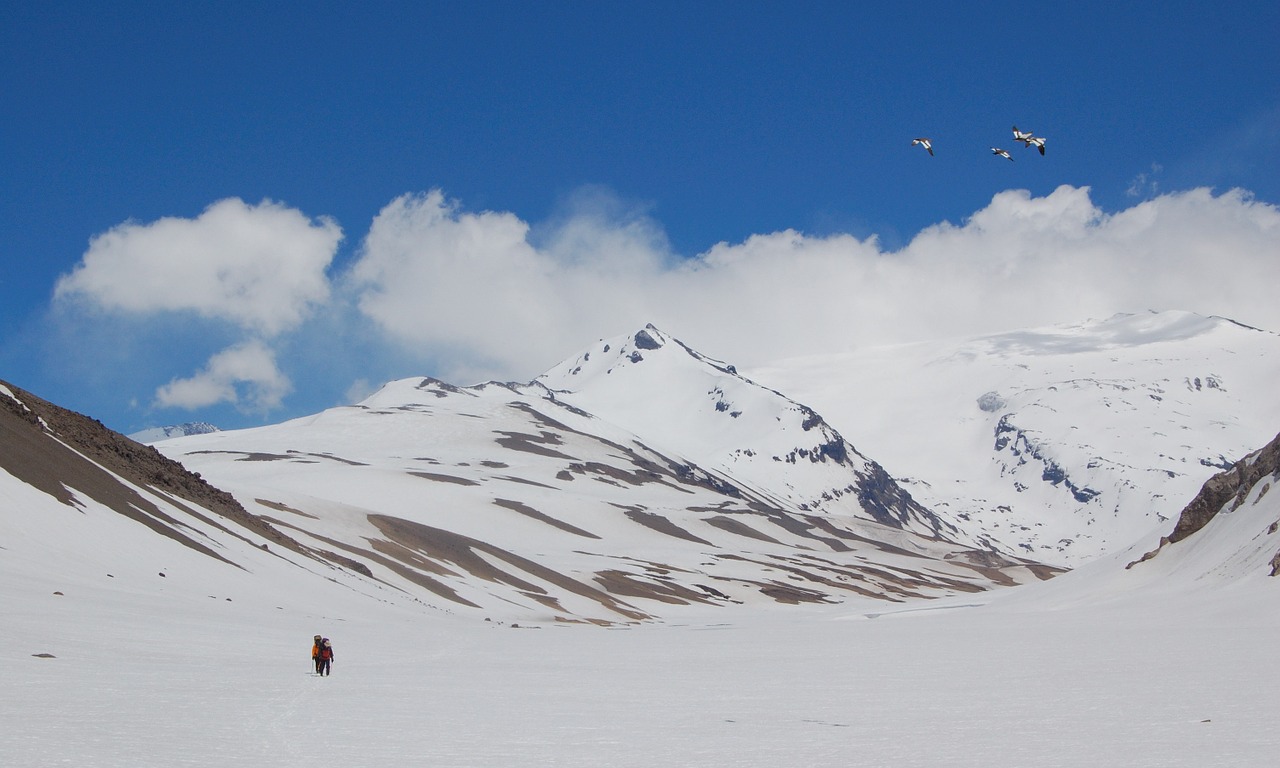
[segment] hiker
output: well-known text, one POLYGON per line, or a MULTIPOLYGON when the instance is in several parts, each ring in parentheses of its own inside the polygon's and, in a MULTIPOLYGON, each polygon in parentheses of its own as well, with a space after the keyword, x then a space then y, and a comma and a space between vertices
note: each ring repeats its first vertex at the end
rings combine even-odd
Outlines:
POLYGON ((316 634, 313 639, 312 658, 313 664, 315 668, 315 672, 319 674, 321 670, 321 653, 323 642, 322 635, 316 634))
POLYGON ((333 649, 329 638, 323 638, 321 642, 317 671, 322 676, 330 674, 330 668, 334 658, 333 649))

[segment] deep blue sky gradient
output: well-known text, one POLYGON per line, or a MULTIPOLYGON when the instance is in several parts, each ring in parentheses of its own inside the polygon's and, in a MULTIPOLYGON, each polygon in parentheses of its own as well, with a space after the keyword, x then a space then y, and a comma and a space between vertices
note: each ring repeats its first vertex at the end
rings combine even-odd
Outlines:
POLYGON ((374 215, 397 195, 440 188, 469 210, 508 210, 535 225, 557 217, 583 187, 600 187, 659 221, 679 256, 692 257, 716 244, 791 227, 812 234, 847 232, 898 248, 929 224, 961 221, 1009 187, 1045 195, 1061 184, 1092 187, 1096 203, 1109 211, 1164 190, 1244 187, 1264 201, 1280 202, 1280 3, 1216 3, 472 2, 250 3, 232 2, 2 3, 0 11, 0 340, 0 376, 75 405, 91 403, 22 337, 48 308, 55 279, 75 266, 93 236, 123 222, 196 215, 219 198, 274 199, 314 217, 334 217, 347 233, 334 268, 350 263, 374 215), (1013 122, 1050 137, 1044 159, 1011 143, 1013 122), (918 134, 934 138, 934 159, 909 144, 918 134), (1013 165, 990 157, 992 144, 1016 152, 1013 165))

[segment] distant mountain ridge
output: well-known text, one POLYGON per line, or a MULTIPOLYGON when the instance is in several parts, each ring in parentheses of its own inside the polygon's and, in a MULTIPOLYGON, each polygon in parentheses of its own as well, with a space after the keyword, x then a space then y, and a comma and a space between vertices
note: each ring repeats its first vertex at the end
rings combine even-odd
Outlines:
POLYGON ((979 591, 1049 576, 1053 569, 955 541, 943 524, 808 408, 739 376, 731 366, 705 357, 651 326, 598 344, 526 385, 496 382, 463 388, 430 378, 394 380, 360 403, 272 426, 166 440, 157 447, 234 493, 250 509, 307 545, 335 547, 371 568, 376 578, 413 585, 449 605, 471 608, 518 605, 569 621, 633 621, 670 610, 662 605, 829 602, 856 596, 893 600, 979 591))
POLYGON ((148 444, 171 438, 209 433, 219 431, 218 426, 205 422, 185 422, 181 424, 149 428, 126 435, 131 439, 141 443, 148 444))
POLYGON ((821 411, 829 423, 851 435, 925 506, 962 531, 967 540, 1059 565, 1073 566, 1126 547, 1166 520, 1173 520, 1206 479, 1268 441, 1280 424, 1280 402, 1273 383, 1280 379, 1280 335, 1218 317, 1168 311, 1118 315, 1098 321, 796 359, 748 371, 750 376, 821 411))
POLYGON ((111 590, 118 575, 134 589, 199 593, 208 569, 233 569, 245 590, 237 599, 310 601, 325 589, 420 610, 525 621, 612 624, 672 618, 692 606, 753 607, 866 600, 895 602, 969 594, 1048 578, 1060 569, 1012 553, 1055 552, 1052 536, 1068 532, 1070 553, 1126 547, 1134 530, 1146 540, 1167 521, 1165 542, 1136 569, 1148 583, 1168 572, 1231 579, 1280 569, 1280 498, 1267 492, 1280 475, 1275 447, 1234 453, 1273 413, 1274 336, 1227 321, 1181 313, 1157 313, 904 349, 797 363, 810 386, 780 386, 775 370, 746 376, 652 326, 598 342, 526 384, 492 382, 466 388, 425 377, 392 381, 360 403, 265 427, 176 437, 148 446, 0 382, 0 522, 23 534, 3 541, 5 569, 23 562, 111 590), (836 422, 874 452, 915 470, 899 480, 845 439, 836 422), (1190 507, 1180 489, 1227 464, 1232 472, 1210 481, 1190 507), (821 411, 781 391, 812 394, 821 411), (879 430, 850 416, 881 418, 879 430))

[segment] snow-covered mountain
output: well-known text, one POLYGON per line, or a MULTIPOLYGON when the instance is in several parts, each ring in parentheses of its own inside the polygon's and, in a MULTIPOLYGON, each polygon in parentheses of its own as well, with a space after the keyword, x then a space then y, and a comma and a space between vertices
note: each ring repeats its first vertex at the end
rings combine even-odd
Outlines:
POLYGON ((636 333, 602 341, 537 378, 536 382, 551 390, 553 397, 631 432, 648 445, 746 485, 784 505, 807 511, 863 517, 931 536, 955 530, 906 495, 879 465, 860 453, 812 409, 740 376, 732 365, 706 357, 650 325, 636 333))
POLYGON ((1280 401, 1274 386, 1280 378, 1280 335, 1240 325, 1224 318, 1169 311, 1115 316, 1106 320, 977 337, 795 359, 748 371, 751 377, 813 407, 844 434, 851 435, 924 505, 973 540, 1046 562, 1072 566, 1124 548, 1176 515, 1209 477, 1267 442, 1280 426, 1280 401))
MULTIPOLYGON (((104 507, 203 556, 251 570, 266 543, 274 556, 313 574, 339 571, 351 590, 370 596, 394 592, 440 611, 569 621, 626 622, 667 615, 677 606, 840 601, 854 596, 898 600, 978 591, 1050 575, 1023 551, 1057 563, 1072 563, 1132 545, 1172 522, 1209 475, 1261 444, 1259 424, 1280 422, 1270 389, 1280 358, 1277 336, 1226 321, 1181 313, 1152 313, 1075 326, 805 360, 757 372, 765 387, 653 327, 597 343, 525 385, 488 383, 465 389, 427 378, 391 382, 362 403, 271 426, 174 438, 147 449, 18 390, 6 389, 9 424, 3 466, 26 510, 43 493, 45 506, 104 507), (850 432, 905 480, 909 492, 841 433, 850 432), (784 390, 821 405, 828 419, 784 390)), ((57 517, 31 511, 40 526, 57 517)))
POLYGON ((200 434, 204 434, 219 431, 218 426, 205 422, 185 422, 180 424, 149 428, 126 435, 131 439, 144 444, 149 444, 172 438, 200 434))
MULTIPOLYGON (((650 328, 614 343, 628 365, 641 369, 628 343, 671 345, 649 349, 651 368, 668 376, 668 394, 646 391, 640 378, 625 384, 640 399, 654 399, 647 425, 596 415, 571 401, 589 402, 588 388, 552 390, 556 372, 528 385, 496 384, 462 388, 427 378, 393 381, 359 404, 268 427, 168 440, 157 447, 236 495, 243 505, 309 547, 335 549, 368 566, 374 579, 415 593, 443 609, 485 611, 567 621, 633 621, 665 614, 680 605, 830 602, 861 595, 896 600, 977 591, 1047 576, 1045 568, 909 529, 926 527, 929 516, 880 471, 850 450, 817 416, 773 392, 757 387, 650 328), (675 423, 694 431, 711 428, 716 417, 728 424, 712 437, 676 440, 675 423), (796 480, 775 486, 776 465, 793 469, 796 480)), ((617 382, 629 373, 616 366, 617 382)))

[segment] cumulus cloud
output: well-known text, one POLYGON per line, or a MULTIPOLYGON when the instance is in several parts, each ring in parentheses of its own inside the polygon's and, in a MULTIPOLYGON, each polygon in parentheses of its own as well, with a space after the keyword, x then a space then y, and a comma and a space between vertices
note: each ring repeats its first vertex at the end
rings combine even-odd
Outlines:
POLYGON ((214 203, 196 218, 163 218, 147 224, 127 222, 93 238, 79 265, 56 283, 55 298, 62 301, 80 300, 107 311, 145 315, 158 312, 192 312, 202 317, 224 321, 268 337, 299 326, 313 307, 329 299, 330 287, 326 272, 343 234, 337 224, 329 219, 312 220, 299 211, 268 200, 254 206, 233 198, 214 203))
POLYGON ((648 313, 654 281, 664 275, 667 256, 661 231, 647 218, 610 213, 607 206, 578 211, 540 233, 538 248, 531 243, 530 226, 510 212, 466 212, 437 189, 424 195, 404 195, 386 206, 375 219, 349 277, 360 310, 396 339, 448 361, 451 376, 478 377, 511 375, 538 365, 550 366, 597 328, 628 324, 648 313))
POLYGON ((963 222, 931 225, 898 250, 886 250, 876 238, 839 234, 815 236, 790 229, 717 244, 690 259, 674 255, 660 225, 645 208, 626 205, 602 190, 587 190, 571 199, 559 215, 534 225, 504 211, 469 211, 439 190, 396 198, 375 217, 350 266, 335 283, 326 275, 342 235, 336 223, 268 202, 253 207, 235 199, 215 203, 197 218, 123 224, 94 239, 79 265, 57 283, 56 296, 67 306, 87 305, 116 314, 136 331, 159 319, 170 334, 175 312, 214 320, 216 340, 196 338, 209 324, 193 323, 186 368, 216 349, 199 371, 155 389, 154 406, 196 409, 225 403, 254 414, 278 408, 293 387, 287 371, 307 367, 310 387, 339 391, 324 376, 351 376, 350 399, 371 392, 370 378, 430 374, 463 385, 489 379, 527 381, 599 338, 634 331, 650 321, 704 352, 747 368, 787 358, 877 345, 1004 331, 1149 309, 1180 309, 1228 316, 1247 324, 1280 331, 1280 304, 1272 296, 1280 278, 1280 209, 1237 190, 1214 195, 1208 188, 1161 194, 1110 214, 1095 206, 1087 188, 1064 186, 1042 197, 1016 190, 1002 192, 963 222))
POLYGON ((1280 330, 1280 312, 1272 294, 1280 278, 1280 211, 1237 190, 1217 195, 1205 189, 1162 195, 1109 215, 1093 204, 1088 189, 1064 186, 1041 198, 1016 190, 1001 193, 962 224, 941 223, 922 231, 903 249, 886 252, 875 239, 840 235, 816 237, 789 230, 717 245, 690 260, 673 259, 657 224, 642 214, 593 210, 566 216, 531 238, 530 226, 509 212, 466 212, 438 191, 396 199, 377 216, 349 277, 361 311, 410 350, 428 350, 455 378, 481 374, 524 381, 601 336, 625 333, 651 321, 707 352, 747 366, 787 357, 863 346, 1006 330, 1144 309, 1181 309, 1229 316, 1250 324, 1280 330))
POLYGON ((176 407, 192 410, 222 403, 230 403, 245 411, 264 413, 280 406, 283 399, 292 389, 289 379, 277 367, 274 354, 262 341, 250 340, 225 349, 212 356, 202 370, 190 378, 174 379, 155 392, 155 405, 164 408, 176 407))

